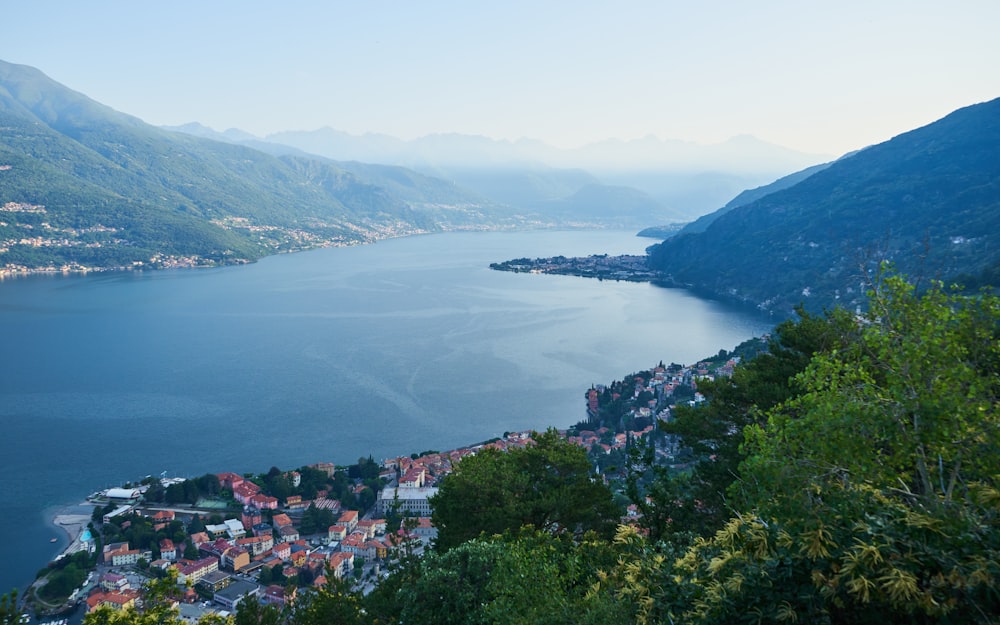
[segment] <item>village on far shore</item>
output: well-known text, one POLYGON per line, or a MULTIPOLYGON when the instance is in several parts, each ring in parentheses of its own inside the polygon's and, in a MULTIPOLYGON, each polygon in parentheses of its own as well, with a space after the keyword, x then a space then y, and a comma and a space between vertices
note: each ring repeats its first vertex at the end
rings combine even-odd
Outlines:
MULTIPOLYGON (((365 592, 372 590, 402 555, 420 557, 438 534, 432 522, 432 500, 441 482, 463 458, 489 448, 501 451, 533 444, 533 431, 505 433, 501 438, 445 452, 430 451, 344 467, 325 462, 259 475, 226 472, 194 478, 157 476, 94 493, 87 499, 93 514, 62 514, 53 521, 70 535, 70 545, 29 588, 25 603, 39 618, 57 616, 82 608, 88 612, 104 605, 116 610, 142 606, 143 589, 149 580, 173 575, 183 592, 177 606, 183 619, 193 622, 208 613, 229 614, 248 596, 262 603, 281 606, 294 601, 301 590, 325 585, 330 574, 365 592), (87 558, 86 578, 67 597, 46 598, 45 585, 56 584, 53 574, 87 558)), ((742 354, 762 349, 767 337, 747 341, 730 354, 722 350, 717 357, 689 366, 662 364, 608 385, 594 385, 585 392, 587 419, 558 434, 586 450, 598 477, 613 485, 622 481, 628 447, 638 444, 653 446, 664 463, 684 467, 684 448, 655 425, 670 419, 675 404, 705 401, 697 390, 698 381, 731 375, 742 354)), ((621 494, 624 522, 635 521, 638 512, 621 494)))

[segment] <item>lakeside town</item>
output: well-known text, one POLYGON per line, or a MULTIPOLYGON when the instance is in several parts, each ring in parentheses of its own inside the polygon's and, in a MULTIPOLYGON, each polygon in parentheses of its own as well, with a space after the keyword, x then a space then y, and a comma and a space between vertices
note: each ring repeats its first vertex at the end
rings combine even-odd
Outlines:
MULTIPOLYGON (((0 239, 0 255, 18 247, 24 250, 83 248, 91 250, 131 248, 134 244, 125 238, 122 228, 99 225, 82 228, 57 226, 49 221, 48 210, 44 205, 21 202, 7 202, 0 205, 0 231, 8 230, 8 236, 0 239)), ((390 226, 374 226, 364 229, 348 224, 329 224, 319 223, 314 226, 335 231, 345 227, 351 235, 324 236, 305 229, 253 224, 246 218, 228 217, 210 222, 222 229, 240 231, 250 234, 272 253, 282 253, 328 247, 342 247, 426 232, 418 229, 390 226)), ((80 274, 160 269, 194 268, 247 263, 249 259, 228 256, 224 258, 208 258, 197 255, 179 255, 156 252, 141 260, 133 260, 127 264, 109 265, 83 261, 44 264, 40 266, 9 262, 0 266, 0 280, 37 274, 80 274)), ((0 170, 10 169, 10 165, 0 165, 0 170)))
MULTIPOLYGON (((31 256, 33 252, 62 250, 70 248, 86 249, 92 252, 103 249, 105 257, 109 251, 134 249, 136 243, 127 239, 123 229, 99 224, 88 227, 65 227, 52 224, 46 205, 21 202, 0 203, 0 255, 17 249, 31 256)), ((247 218, 230 216, 209 221, 216 227, 248 235, 266 254, 286 253, 333 247, 345 247, 420 234, 430 234, 431 230, 400 223, 355 225, 349 222, 312 222, 311 229, 257 224, 247 218)), ((165 269, 216 267, 222 265, 246 264, 253 261, 228 252, 216 257, 189 254, 185 255, 151 252, 149 256, 116 264, 85 261, 47 262, 38 263, 8 262, 0 265, 0 280, 31 275, 81 274, 165 269)), ((497 226, 467 226, 443 227, 441 231, 469 231, 496 230, 497 226)), ((101 254, 87 253, 87 257, 99 258, 101 254)), ((10 165, 0 165, 0 170, 10 169, 10 165)), ((447 205, 434 205, 445 208, 461 208, 447 205)))
MULTIPOLYGON (((432 545, 437 533, 432 520, 433 498, 442 482, 464 458, 490 448, 503 451, 533 444, 533 432, 507 432, 503 437, 450 451, 430 451, 376 461, 370 458, 348 467, 321 462, 286 471, 275 468, 260 476, 225 472, 193 478, 157 476, 94 493, 86 500, 92 514, 61 514, 53 521, 73 539, 64 552, 41 573, 26 593, 26 606, 39 618, 53 618, 80 610, 87 612, 106 606, 116 610, 142 606, 144 588, 151 580, 170 577, 180 586, 181 598, 177 606, 183 619, 193 622, 208 614, 231 614, 241 601, 253 596, 262 604, 284 606, 306 588, 324 586, 331 575, 369 593, 401 557, 419 557, 432 545)), ((587 419, 559 433, 562 438, 585 449, 600 480, 621 486, 630 446, 651 445, 662 462, 682 468, 686 459, 679 443, 658 429, 656 423, 670 420, 672 410, 680 401, 692 404, 705 400, 697 390, 698 382, 730 375, 744 354, 761 348, 766 338, 752 339, 728 353, 688 366, 662 363, 607 385, 594 385, 584 393, 587 419)), ((624 523, 636 519, 638 511, 620 495, 624 523)))
POLYGON ((521 258, 490 264, 490 268, 494 270, 521 273, 568 275, 606 280, 641 282, 656 282, 664 279, 660 272, 648 267, 648 257, 644 255, 617 255, 599 254, 582 257, 571 257, 559 256, 533 259, 521 258))

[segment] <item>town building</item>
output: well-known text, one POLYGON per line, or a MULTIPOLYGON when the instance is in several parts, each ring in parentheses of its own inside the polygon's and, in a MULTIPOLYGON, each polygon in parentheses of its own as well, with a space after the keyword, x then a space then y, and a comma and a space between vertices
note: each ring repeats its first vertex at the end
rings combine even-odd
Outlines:
POLYGON ((379 494, 376 504, 376 513, 383 516, 391 512, 398 504, 398 512, 405 515, 430 516, 432 509, 429 499, 438 493, 438 487, 402 488, 384 488, 379 494))

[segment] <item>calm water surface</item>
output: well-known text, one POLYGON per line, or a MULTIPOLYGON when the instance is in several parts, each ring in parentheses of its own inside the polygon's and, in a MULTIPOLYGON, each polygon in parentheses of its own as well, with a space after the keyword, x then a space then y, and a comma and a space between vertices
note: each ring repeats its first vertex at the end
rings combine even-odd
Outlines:
POLYGON ((36 277, 0 283, 0 420, 5 434, 0 438, 0 553, 0 591, 25 584, 65 540, 47 521, 54 508, 79 501, 93 490, 165 471, 171 476, 292 468, 319 461, 350 463, 371 453, 376 459, 430 449, 450 449, 522 429, 569 426, 584 417, 584 390, 663 361, 689 363, 769 330, 770 322, 682 292, 640 284, 490 271, 488 263, 523 256, 639 253, 652 241, 621 232, 534 232, 526 233, 460 233, 405 238, 367 246, 323 250, 268 258, 251 266, 62 278, 36 277))

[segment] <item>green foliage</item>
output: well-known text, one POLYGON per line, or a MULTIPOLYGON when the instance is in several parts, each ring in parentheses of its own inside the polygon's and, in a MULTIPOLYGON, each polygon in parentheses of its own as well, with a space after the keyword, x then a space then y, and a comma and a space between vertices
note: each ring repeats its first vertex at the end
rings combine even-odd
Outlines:
POLYGON ((380 622, 398 622, 414 624, 553 624, 621 622, 628 612, 606 595, 590 593, 599 568, 613 566, 615 558, 609 543, 591 536, 578 543, 568 536, 536 531, 524 532, 470 540, 444 553, 432 553, 393 574, 385 583, 386 588, 372 594, 366 602, 366 610, 380 622))
POLYGON ((433 521, 439 532, 435 546, 443 551, 483 534, 489 536, 530 526, 540 530, 581 535, 584 531, 595 530, 609 536, 620 514, 607 487, 592 477, 590 463, 584 450, 560 438, 557 432, 550 430, 535 437, 535 444, 502 452, 489 447, 459 463, 454 472, 443 480, 438 493, 432 500, 433 521))
POLYGON ((302 591, 293 603, 286 622, 291 625, 361 625, 370 622, 362 610, 362 598, 359 592, 351 590, 348 582, 339 580, 334 575, 329 575, 325 586, 319 589, 302 591))
MULTIPOLYGON (((766 421, 766 411, 802 391, 795 377, 804 370, 814 354, 836 349, 850 340, 855 331, 851 317, 839 309, 822 317, 812 315, 799 308, 797 320, 783 322, 775 328, 767 350, 745 361, 735 369, 731 377, 699 382, 699 389, 709 400, 697 406, 677 405, 670 422, 660 424, 661 431, 679 437, 696 459, 689 471, 677 473, 657 464, 652 449, 634 450, 628 482, 628 493, 642 514, 641 522, 654 540, 664 537, 691 534, 709 536, 726 522, 733 511, 727 492, 739 477, 739 467, 745 456, 740 448, 745 427, 766 421)), ((742 355, 752 354, 747 347, 740 347, 742 355)))
MULTIPOLYGON (((179 625, 183 622, 175 605, 179 597, 176 571, 171 571, 165 577, 148 582, 144 588, 142 611, 135 608, 129 608, 122 610, 114 610, 105 606, 85 615, 83 621, 83 625, 179 625)), ((203 620, 198 625, 221 625, 216 620, 203 620)))
POLYGON ((19 625, 20 614, 18 608, 18 600, 17 602, 18 592, 15 588, 11 593, 0 596, 0 625, 19 625))
POLYGON ((39 584, 35 592, 44 601, 55 604, 64 601, 77 589, 82 585, 86 578, 87 572, 94 567, 88 552, 82 551, 59 559, 49 564, 47 568, 43 570, 44 581, 39 584))
POLYGON ((196 504, 200 498, 218 496, 221 492, 221 487, 217 476, 213 474, 207 474, 201 477, 172 484, 166 488, 162 498, 169 504, 177 504, 181 503, 196 504))
POLYGON ((372 456, 365 458, 363 457, 359 458, 357 463, 348 467, 348 476, 353 479, 362 480, 369 480, 378 478, 380 471, 380 465, 374 460, 372 456))
POLYGON ((299 528, 300 534, 306 536, 318 533, 326 533, 329 527, 335 523, 335 519, 332 512, 327 509, 319 509, 312 505, 310 505, 303 514, 299 528))
MULTIPOLYGON (((1000 300, 990 295, 968 298, 946 293, 938 283, 921 292, 898 276, 887 275, 878 279, 870 314, 857 320, 836 311, 826 316, 832 333, 805 331, 805 336, 834 338, 832 342, 807 341, 817 349, 791 381, 784 400, 763 386, 749 409, 757 417, 744 425, 746 457, 729 489, 734 515, 697 539, 678 558, 669 543, 641 541, 633 532, 620 564, 601 582, 637 605, 637 622, 733 623, 740 622, 889 623, 992 623, 1000 609, 1000 506, 997 403, 1000 366, 1000 300)), ((748 414, 738 403, 721 412, 748 414)), ((751 378, 733 377, 749 387, 751 378)))
POLYGON ((255 596, 245 597, 238 605, 237 611, 233 619, 233 625, 283 625, 284 621, 284 617, 282 610, 273 605, 262 605, 255 596))
POLYGON ((872 310, 862 322, 859 339, 843 349, 818 354, 797 380, 805 392, 772 410, 767 426, 747 430, 747 449, 752 453, 745 468, 753 475, 746 488, 761 489, 766 495, 750 493, 757 500, 782 493, 804 491, 819 480, 871 484, 882 489, 902 489, 903 495, 923 503, 954 500, 968 484, 1000 476, 1000 421, 995 408, 1000 392, 1000 300, 991 296, 971 298, 946 294, 938 283, 922 294, 899 277, 889 276, 873 294, 872 310))

